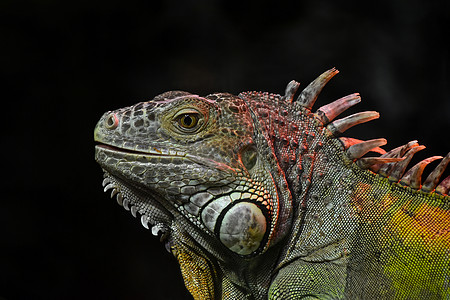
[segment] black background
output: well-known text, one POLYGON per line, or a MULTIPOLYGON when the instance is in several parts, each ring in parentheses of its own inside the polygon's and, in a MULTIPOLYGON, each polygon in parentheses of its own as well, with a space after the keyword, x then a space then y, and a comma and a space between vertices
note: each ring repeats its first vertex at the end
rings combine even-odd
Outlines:
POLYGON ((432 155, 444 155, 450 150, 449 27, 449 1, 367 1, 355 2, 321 1, 174 1, 79 1, 73 2, 50 0, 21 1, 3 0, 0 4, 0 62, 1 76, 2 182, 0 206, 0 297, 7 299, 189 299, 175 260, 141 224, 101 191, 102 172, 93 159, 93 127, 103 112, 149 99, 166 90, 181 89, 204 95, 218 91, 237 93, 246 90, 262 90, 283 94, 286 83, 295 78, 303 87, 326 69, 336 67, 341 71, 321 94, 316 107, 353 92, 360 92, 364 101, 349 112, 375 110, 381 112, 381 119, 350 130, 348 135, 364 139, 387 137, 389 149, 416 138, 429 147, 418 155, 420 160, 432 155))

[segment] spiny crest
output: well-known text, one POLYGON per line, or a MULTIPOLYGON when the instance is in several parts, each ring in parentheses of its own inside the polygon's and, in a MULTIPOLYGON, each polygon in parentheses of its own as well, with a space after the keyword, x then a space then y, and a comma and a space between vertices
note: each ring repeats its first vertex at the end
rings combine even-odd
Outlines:
MULTIPOLYGON (((338 137, 353 126, 379 118, 379 113, 374 111, 360 112, 340 119, 334 120, 343 112, 361 101, 359 94, 354 93, 318 108, 314 115, 334 136, 340 140, 349 159, 355 162, 361 169, 368 169, 381 176, 387 177, 391 182, 395 182, 413 189, 429 193, 433 191, 437 194, 444 195, 449 195, 450 185, 450 175, 439 184, 439 180, 450 162, 450 152, 445 157, 435 156, 423 160, 407 171, 406 170, 414 154, 421 150, 425 149, 425 146, 419 145, 417 141, 413 141, 387 152, 380 147, 388 142, 383 138, 364 141, 352 138, 338 137), (429 175, 422 185, 421 183, 422 174, 426 165, 438 159, 443 159, 440 163, 429 175), (369 152, 374 152, 382 154, 378 157, 362 157, 369 152)), ((295 102, 305 109, 310 111, 322 89, 331 78, 339 72, 333 68, 322 74, 307 86, 294 101, 294 97, 300 85, 297 81, 288 82, 283 100, 291 103, 295 102)))

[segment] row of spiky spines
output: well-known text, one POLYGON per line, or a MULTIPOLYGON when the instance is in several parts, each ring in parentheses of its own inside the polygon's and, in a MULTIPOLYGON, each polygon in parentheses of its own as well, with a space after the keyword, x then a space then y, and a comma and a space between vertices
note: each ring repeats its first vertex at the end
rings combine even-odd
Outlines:
MULTIPOLYGON (((440 178, 450 162, 450 152, 445 158, 438 156, 434 156, 423 160, 404 173, 414 154, 426 147, 419 145, 417 141, 412 141, 404 145, 387 152, 380 148, 388 142, 383 138, 364 141, 352 138, 338 137, 344 132, 353 126, 379 118, 379 113, 374 111, 361 112, 339 119, 333 120, 346 110, 361 101, 360 94, 356 93, 341 98, 333 102, 319 108, 313 115, 325 125, 330 131, 335 136, 342 142, 348 158, 352 160, 360 167, 364 169, 369 169, 381 176, 388 177, 390 181, 398 183, 405 186, 425 192, 431 192, 434 190, 437 194, 448 195, 450 188, 450 175, 439 184, 440 178), (429 175, 422 185, 421 178, 425 166, 434 161, 443 158, 440 163, 429 175), (382 155, 378 157, 362 157, 369 152, 376 152, 382 155)), ((339 72, 334 67, 319 76, 304 89, 294 101, 294 97, 300 85, 299 83, 293 80, 287 85, 285 93, 282 99, 289 102, 296 102, 304 108, 310 111, 318 96, 323 88, 330 79, 339 72)))

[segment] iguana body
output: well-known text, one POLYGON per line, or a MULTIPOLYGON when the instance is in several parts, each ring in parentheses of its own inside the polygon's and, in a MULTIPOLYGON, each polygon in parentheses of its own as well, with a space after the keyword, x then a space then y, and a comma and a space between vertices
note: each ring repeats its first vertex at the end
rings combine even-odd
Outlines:
POLYGON ((95 130, 96 160, 105 171, 104 190, 111 190, 118 202, 135 215, 139 214, 144 227, 151 225, 152 234, 161 233, 166 245, 178 260, 186 286, 195 299, 296 299, 304 297, 331 299, 449 299, 450 223, 450 177, 437 184, 450 159, 450 152, 422 184, 420 179, 425 165, 441 157, 431 157, 405 172, 407 165, 414 153, 424 148, 414 141, 386 153, 378 147, 387 143, 384 139, 364 141, 337 137, 351 126, 377 118, 377 112, 366 112, 335 120, 340 113, 361 100, 356 93, 321 107, 313 114, 311 108, 322 88, 337 72, 334 68, 324 73, 302 91, 295 101, 294 95, 300 85, 296 81, 289 82, 284 96, 258 92, 246 92, 237 96, 221 93, 201 97, 184 92, 167 92, 148 102, 106 113, 99 121, 95 130), (375 158, 363 157, 369 151, 383 154, 375 158))

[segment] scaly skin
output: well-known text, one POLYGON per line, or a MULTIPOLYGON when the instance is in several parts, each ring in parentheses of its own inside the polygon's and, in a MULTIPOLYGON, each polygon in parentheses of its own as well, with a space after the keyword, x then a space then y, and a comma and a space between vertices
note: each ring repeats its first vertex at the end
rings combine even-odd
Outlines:
POLYGON ((156 234, 161 234, 166 246, 178 260, 186 286, 195 299, 297 299, 302 298, 345 299, 444 299, 449 297, 450 223, 449 177, 438 185, 440 176, 450 160, 450 152, 422 185, 420 179, 423 166, 440 157, 434 157, 405 173, 405 169, 413 154, 423 148, 413 141, 386 154, 378 147, 385 144, 384 138, 365 142, 337 137, 351 126, 377 118, 377 112, 367 112, 332 121, 345 109, 359 102, 359 96, 354 94, 322 107, 314 113, 310 109, 324 85, 338 72, 333 69, 321 75, 294 100, 298 82, 289 83, 285 96, 256 92, 242 93, 238 96, 222 93, 202 97, 184 92, 167 92, 150 101, 103 114, 95 129, 96 159, 105 172, 104 191, 111 190, 118 202, 135 215, 140 214, 142 224, 156 234), (374 159, 362 157, 368 150, 384 154, 374 159))

